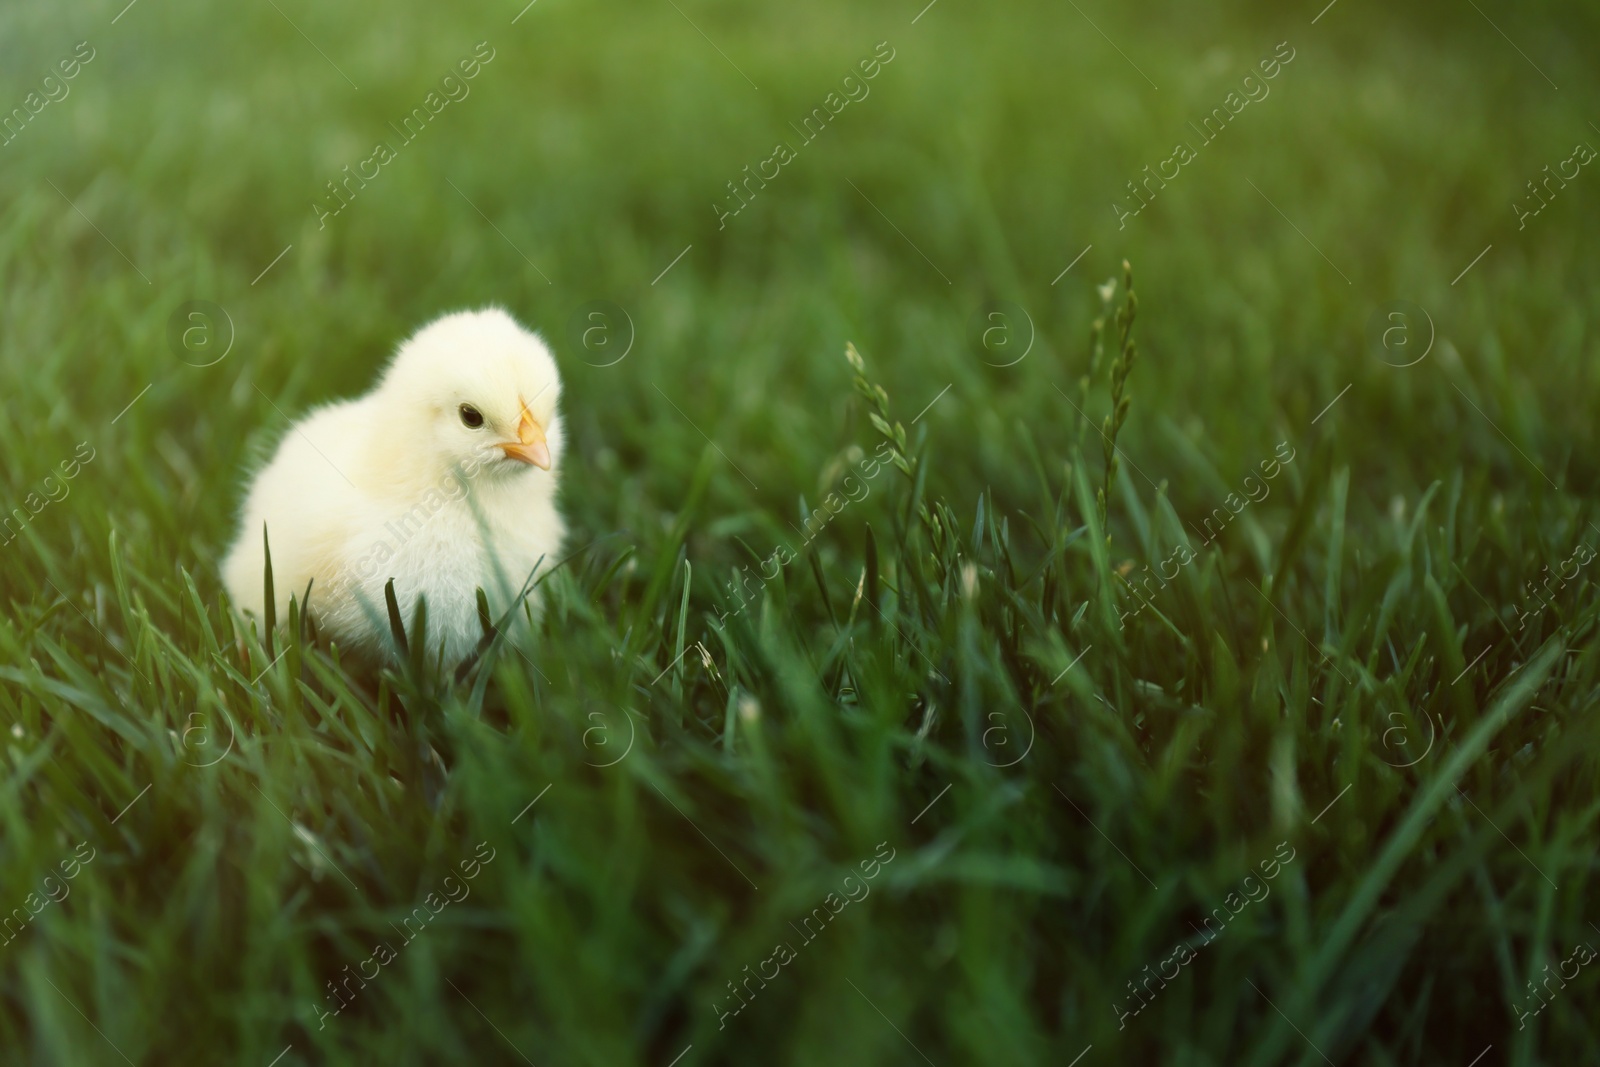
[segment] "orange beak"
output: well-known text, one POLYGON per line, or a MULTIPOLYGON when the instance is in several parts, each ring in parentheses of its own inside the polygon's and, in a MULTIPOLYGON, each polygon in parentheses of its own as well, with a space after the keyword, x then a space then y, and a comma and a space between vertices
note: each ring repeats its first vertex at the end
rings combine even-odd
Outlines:
POLYGON ((544 432, 524 407, 518 427, 518 441, 499 445, 507 457, 534 466, 547 471, 551 469, 551 455, 544 432))

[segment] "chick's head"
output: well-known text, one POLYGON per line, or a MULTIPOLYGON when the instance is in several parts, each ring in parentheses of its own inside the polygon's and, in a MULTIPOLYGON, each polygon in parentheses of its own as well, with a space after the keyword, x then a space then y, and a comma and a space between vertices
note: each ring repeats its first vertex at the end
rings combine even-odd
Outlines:
POLYGON ((558 466, 563 444, 558 404, 561 386, 556 363, 542 340, 497 307, 445 315, 422 328, 402 345, 380 383, 377 398, 391 424, 391 440, 405 440, 418 477, 454 470, 488 478, 553 477, 558 466))

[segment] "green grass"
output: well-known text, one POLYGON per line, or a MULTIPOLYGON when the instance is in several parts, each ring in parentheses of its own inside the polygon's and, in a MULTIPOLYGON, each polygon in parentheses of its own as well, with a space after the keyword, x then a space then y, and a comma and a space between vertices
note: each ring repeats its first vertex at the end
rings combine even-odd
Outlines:
POLYGON ((1586 967, 1519 1028, 1529 989, 1598 930, 1596 571, 1530 589, 1600 539, 1596 500, 1600 171, 1587 166, 1521 231, 1509 205, 1581 140, 1596 145, 1595 14, 1570 3, 1336 7, 1117 5, 922 5, 534 4, 400 5, 346 14, 325 5, 26 4, 0 14, 0 115, 86 38, 96 55, 0 154, 0 507, 41 507, 0 549, 0 910, 71 890, 0 944, 0 1061, 33 1064, 672 1064, 1314 1064, 1541 1064, 1594 1062, 1600 968, 1586 967), (233 616, 217 579, 248 468, 309 405, 363 391, 398 339, 440 311, 494 302, 546 333, 564 370, 570 559, 544 583, 547 608, 528 656, 499 644, 465 674, 371 669, 309 639, 297 613, 260 635, 233 616), (1110 204, 1285 39, 1296 58, 1122 230, 1110 204), (310 204, 484 40, 495 59, 322 230, 310 204), (883 40, 895 59, 723 229, 712 206, 883 40), (189 300, 225 308, 234 339, 225 359, 169 346, 172 319, 189 300), (1425 308, 1437 338, 1415 367, 1370 342, 1392 300, 1425 308), (627 311, 633 348, 583 349, 580 310, 602 300, 627 311), (994 301, 1023 309, 1035 336, 1025 359, 980 342, 994 301), (406 944, 398 924, 484 855, 461 898, 406 944), (892 856, 810 943, 799 927, 866 862, 892 856), (398 952, 337 1017, 326 984, 357 971, 382 940, 398 952), (1117 1011, 1181 946, 1194 957, 1120 1029, 1117 1011), (1139 294, 1130 367, 1104 313, 1124 304, 1123 259, 1139 294), (734 1017, 730 991, 785 943, 795 952, 734 1017), (1229 901, 1242 906, 1213 945, 1197 929, 1229 901), (805 516, 853 495, 807 546, 805 516), (1255 495, 1208 545, 1204 519, 1255 495))

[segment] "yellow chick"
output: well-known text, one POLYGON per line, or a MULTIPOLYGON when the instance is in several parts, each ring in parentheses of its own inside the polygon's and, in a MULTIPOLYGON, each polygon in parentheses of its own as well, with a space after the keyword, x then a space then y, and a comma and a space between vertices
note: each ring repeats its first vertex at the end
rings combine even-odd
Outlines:
POLYGON ((429 656, 442 651, 446 665, 464 660, 482 636, 474 590, 483 588, 496 620, 540 573, 553 567, 566 531, 555 501, 563 442, 558 404, 561 386, 556 364, 545 344, 499 308, 443 315, 404 341, 370 393, 316 409, 293 426, 249 487, 236 540, 222 566, 222 579, 236 607, 265 619, 264 528, 270 545, 276 617, 284 618, 290 597, 309 595, 308 610, 320 634, 377 657, 398 657, 385 603, 385 584, 392 579, 404 623, 410 628, 418 597, 425 599, 429 656))

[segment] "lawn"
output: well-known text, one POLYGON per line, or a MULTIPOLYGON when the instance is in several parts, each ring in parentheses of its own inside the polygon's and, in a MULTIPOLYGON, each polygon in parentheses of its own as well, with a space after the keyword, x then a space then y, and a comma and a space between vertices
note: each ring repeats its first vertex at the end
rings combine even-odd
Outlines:
POLYGON ((0 14, 0 737, 0 1062, 23 1064, 590 1064, 1516 1065, 1600 1063, 1597 700, 1600 210, 1599 14, 1578 3, 1042 4, 731 5, 714 0, 405 2, 361 12, 299 1, 33 3, 0 14), (310 406, 364 391, 401 338, 442 311, 498 303, 548 339, 564 374, 566 555, 539 587, 545 608, 529 647, 499 640, 462 670, 354 661, 293 610, 268 629, 236 614, 218 578, 249 471, 310 406))

